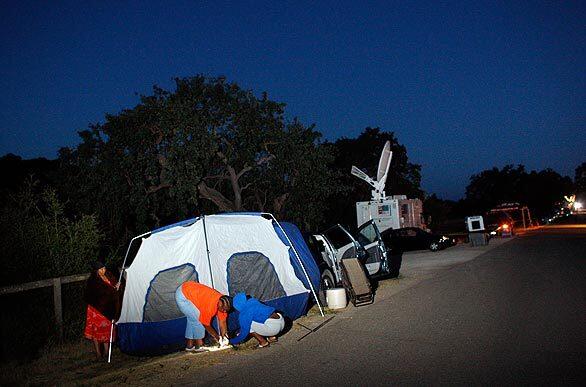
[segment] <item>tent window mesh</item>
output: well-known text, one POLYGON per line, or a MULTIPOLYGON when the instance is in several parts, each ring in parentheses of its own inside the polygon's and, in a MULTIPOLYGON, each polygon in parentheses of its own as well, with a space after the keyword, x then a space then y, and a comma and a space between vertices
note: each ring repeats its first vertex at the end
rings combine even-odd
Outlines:
POLYGON ((171 269, 159 272, 152 281, 148 291, 146 303, 144 308, 143 319, 144 322, 155 322, 175 319, 183 316, 176 304, 175 297, 175 291, 181 284, 187 281, 198 281, 198 275, 194 268, 191 264, 186 264, 171 269))
POLYGON ((228 261, 228 283, 229 295, 233 296, 241 292, 258 299, 261 301, 267 301, 286 296, 285 291, 272 264, 266 256, 258 252, 246 252, 232 255, 228 261))

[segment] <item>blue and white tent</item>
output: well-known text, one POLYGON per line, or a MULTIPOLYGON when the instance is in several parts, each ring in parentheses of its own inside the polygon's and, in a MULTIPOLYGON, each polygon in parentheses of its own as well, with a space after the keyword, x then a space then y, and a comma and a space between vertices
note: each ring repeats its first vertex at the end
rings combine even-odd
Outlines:
MULTIPOLYGON (((126 285, 120 318, 117 323, 118 340, 121 351, 139 354, 158 353, 174 349, 184 344, 185 318, 176 306, 174 293, 178 286, 188 280, 195 280, 214 288, 223 294, 234 295, 239 292, 244 292, 283 312, 289 319, 296 319, 305 313, 310 295, 318 290, 320 276, 318 268, 297 227, 288 223, 278 223, 271 214, 249 213, 234 213, 207 216, 182 222, 142 235, 142 242, 133 262, 126 270, 126 285)), ((231 315, 229 321, 231 328, 237 326, 236 316, 231 315)))

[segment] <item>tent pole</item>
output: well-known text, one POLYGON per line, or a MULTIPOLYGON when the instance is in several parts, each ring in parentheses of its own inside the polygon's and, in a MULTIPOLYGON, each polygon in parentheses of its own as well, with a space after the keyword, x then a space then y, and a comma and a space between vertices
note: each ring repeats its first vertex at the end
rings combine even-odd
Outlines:
POLYGON ((128 246, 122 265, 122 268, 120 272, 118 283, 120 283, 124 272, 126 268, 125 266, 130 250, 132 243, 137 239, 147 235, 151 234, 151 231, 144 233, 133 238, 131 240, 128 246))
POLYGON ((111 322, 111 326, 109 343, 108 358, 108 363, 112 362, 111 361, 112 348, 113 338, 113 332, 115 320, 113 319, 111 322))
MULTIPOLYGON (((118 284, 120 284, 123 274, 126 268, 125 267, 132 243, 137 239, 147 235, 151 234, 151 231, 144 233, 133 238, 131 240, 129 244, 123 261, 121 270, 119 275, 118 284)), ((112 320, 110 335, 109 344, 108 359, 108 363, 112 362, 111 361, 111 358, 113 338, 113 332, 115 321, 116 320, 112 320)))
POLYGON ((274 216, 273 214, 269 213, 261 213, 269 216, 274 220, 285 236, 290 246, 293 250, 296 257, 301 266, 310 287, 311 291, 318 306, 321 316, 324 317, 324 313, 314 288, 312 284, 308 274, 298 253, 293 244, 289 238, 287 234, 283 228, 274 216))
POLYGON ((211 287, 215 289, 211 265, 209 248, 208 243, 206 227, 205 219, 205 215, 202 215, 203 228, 204 232, 204 238, 206 247, 206 251, 209 269, 211 283, 211 287))

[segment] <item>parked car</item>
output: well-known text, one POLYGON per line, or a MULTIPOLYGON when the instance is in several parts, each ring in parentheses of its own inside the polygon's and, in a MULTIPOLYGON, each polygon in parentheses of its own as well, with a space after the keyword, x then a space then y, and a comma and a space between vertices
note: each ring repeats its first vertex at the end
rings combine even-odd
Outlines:
POLYGON ((312 234, 307 237, 307 243, 317 262, 321 273, 321 285, 320 298, 325 302, 325 291, 330 288, 341 286, 342 282, 342 272, 340 264, 341 260, 348 258, 357 258, 362 262, 369 277, 374 278, 389 276, 391 273, 387 249, 375 223, 371 221, 359 227, 356 238, 341 225, 337 224, 318 234, 312 234))
POLYGON ((385 245, 391 246, 398 251, 407 251, 427 249, 435 252, 455 244, 455 239, 444 236, 433 234, 421 229, 413 227, 408 228, 392 229, 385 230, 381 235, 385 245))

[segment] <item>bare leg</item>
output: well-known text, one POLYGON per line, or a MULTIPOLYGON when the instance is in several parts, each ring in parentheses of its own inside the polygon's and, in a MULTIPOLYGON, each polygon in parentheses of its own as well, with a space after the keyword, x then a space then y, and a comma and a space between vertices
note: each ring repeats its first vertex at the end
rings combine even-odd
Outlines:
POLYGON ((264 347, 270 344, 269 343, 263 336, 262 336, 256 333, 251 332, 250 334, 258 341, 259 345, 259 346, 264 347))
POLYGON ((199 347, 203 346, 204 342, 203 343, 203 339, 195 339, 194 341, 196 346, 199 347))
POLYGON ((99 342, 95 339, 93 339, 94 348, 95 350, 96 356, 99 360, 102 357, 101 346, 99 342))
MULTIPOLYGON (((273 343, 278 341, 277 337, 275 336, 271 336, 266 339, 270 342, 268 343, 273 343)), ((269 317, 272 319, 280 319, 281 317, 281 315, 275 312, 269 317)))
POLYGON ((106 342, 102 343, 103 351, 103 355, 101 356, 103 356, 109 353, 109 346, 110 346, 109 342, 106 342))

